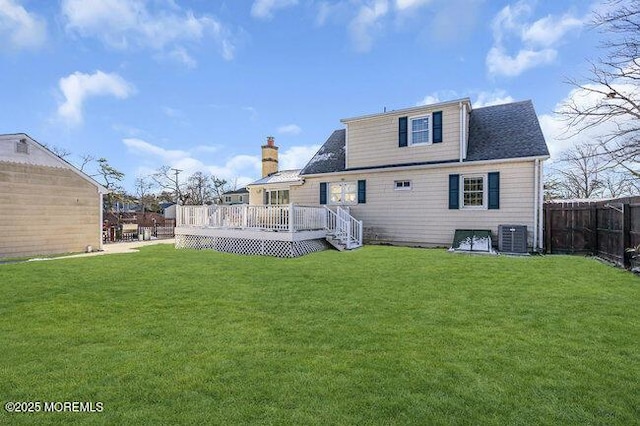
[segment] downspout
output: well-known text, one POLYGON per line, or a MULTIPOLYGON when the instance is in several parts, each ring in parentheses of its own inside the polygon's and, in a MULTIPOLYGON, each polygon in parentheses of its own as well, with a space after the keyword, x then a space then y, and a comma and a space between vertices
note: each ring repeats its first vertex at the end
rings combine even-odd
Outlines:
POLYGON ((462 135, 462 156, 463 160, 465 160, 467 155, 467 139, 468 141, 467 134, 468 130, 467 127, 467 117, 468 119, 466 103, 462 103, 462 130, 463 128, 462 135))
POLYGON ((464 141, 464 123, 463 125, 464 119, 463 110, 464 106, 462 102, 459 102, 459 119, 460 123, 459 128, 460 137, 459 148, 459 161, 463 163, 464 157, 463 153, 464 141))
POLYGON ((543 213, 544 209, 544 186, 543 165, 542 161, 538 160, 539 164, 539 192, 538 196, 539 208, 539 250, 542 252, 544 249, 544 217, 543 213))
POLYGON ((539 200, 539 161, 537 158, 534 162, 534 218, 533 223, 534 223, 532 247, 534 251, 537 251, 538 243, 539 216, 539 206, 538 208, 539 200))
POLYGON ((104 195, 98 188, 99 202, 99 216, 100 220, 99 227, 99 250, 102 251, 103 249, 103 232, 104 220, 103 201, 104 195))

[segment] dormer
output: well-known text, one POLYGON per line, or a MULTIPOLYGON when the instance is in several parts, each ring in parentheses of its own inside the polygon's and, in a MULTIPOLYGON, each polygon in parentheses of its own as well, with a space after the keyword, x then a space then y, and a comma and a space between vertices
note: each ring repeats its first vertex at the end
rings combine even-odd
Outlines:
POLYGON ((346 168, 351 169, 430 162, 463 161, 465 157, 468 138, 468 123, 471 106, 469 98, 458 100, 351 118, 340 120, 346 127, 346 168))

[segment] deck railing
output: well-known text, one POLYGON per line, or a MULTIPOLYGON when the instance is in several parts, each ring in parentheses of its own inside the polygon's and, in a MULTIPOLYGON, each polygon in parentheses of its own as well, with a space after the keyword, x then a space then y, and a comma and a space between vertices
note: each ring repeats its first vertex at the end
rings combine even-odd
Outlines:
POLYGON ((210 228, 243 229, 252 229, 272 231, 286 231, 290 232, 301 231, 324 230, 344 243, 347 249, 359 247, 363 245, 363 231, 362 222, 355 219, 345 208, 337 207, 333 210, 325 206, 301 206, 292 204, 284 205, 248 205, 244 204, 228 206, 178 206, 176 210, 176 227, 184 226, 210 228))
POLYGON ((244 205, 220 206, 178 206, 176 213, 176 226, 183 226, 247 229, 256 229, 282 231, 319 230, 325 229, 326 219, 326 213, 322 207, 310 207, 294 205, 244 205))

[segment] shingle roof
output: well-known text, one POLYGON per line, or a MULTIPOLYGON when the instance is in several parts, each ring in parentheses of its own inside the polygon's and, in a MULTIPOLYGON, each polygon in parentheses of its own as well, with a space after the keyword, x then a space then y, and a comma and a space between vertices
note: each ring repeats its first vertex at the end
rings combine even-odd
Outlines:
POLYGON ((285 170, 274 173, 249 184, 252 185, 263 185, 267 184, 288 183, 298 182, 302 180, 300 176, 300 170, 299 169, 295 170, 285 170))
POLYGON ((327 173, 345 171, 345 138, 346 132, 344 128, 339 130, 335 130, 315 155, 302 170, 301 175, 321 173, 327 173))
POLYGON ((340 172, 344 170, 345 164, 345 140, 346 130, 341 129, 334 131, 324 144, 302 170, 299 174, 304 175, 309 175, 317 173, 325 173, 340 172))
POLYGON ((547 156, 549 152, 531 100, 519 102, 485 107, 472 110, 469 123, 469 137, 466 161, 472 161, 502 159, 526 157, 547 156))
MULTIPOLYGON (((486 160, 493 160, 529 157, 548 156, 549 152, 531 100, 479 108, 471 110, 469 124, 469 135, 466 162, 486 160)), ((345 138, 346 130, 335 130, 316 154, 302 170, 301 175, 332 173, 345 171, 345 138)), ((434 161, 415 163, 390 164, 384 166, 352 168, 347 170, 359 170, 435 164, 457 162, 457 158, 446 161, 434 161)))
POLYGON ((245 187, 242 188, 230 191, 228 191, 222 194, 223 195, 227 195, 242 194, 246 194, 249 192, 247 188, 245 187))

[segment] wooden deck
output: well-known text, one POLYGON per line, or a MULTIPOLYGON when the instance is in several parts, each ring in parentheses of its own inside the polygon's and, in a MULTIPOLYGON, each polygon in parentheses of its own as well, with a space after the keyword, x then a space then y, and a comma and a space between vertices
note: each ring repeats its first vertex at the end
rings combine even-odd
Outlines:
POLYGON ((290 204, 284 205, 255 206, 251 205, 217 206, 179 206, 176 211, 176 248, 210 249, 232 253, 254 255, 267 255, 279 257, 295 257, 330 248, 327 237, 333 242, 338 236, 345 248, 350 249, 362 246, 362 223, 355 220, 344 211, 338 208, 336 213, 323 206, 301 206, 290 204))

